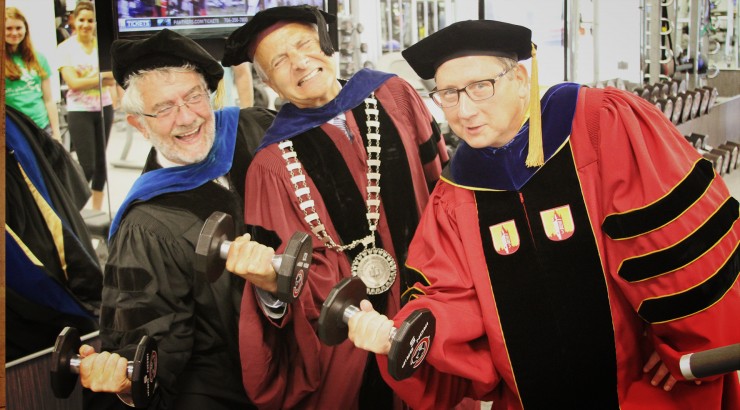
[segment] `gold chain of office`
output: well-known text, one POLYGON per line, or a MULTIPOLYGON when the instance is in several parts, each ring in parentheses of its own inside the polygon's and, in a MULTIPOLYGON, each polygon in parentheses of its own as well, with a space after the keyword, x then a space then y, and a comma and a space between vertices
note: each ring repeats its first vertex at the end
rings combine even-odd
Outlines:
POLYGON ((327 231, 325 226, 321 221, 315 207, 301 162, 298 159, 291 140, 283 140, 277 145, 282 151, 299 206, 304 215, 304 219, 315 236, 329 248, 341 252, 353 249, 361 244, 366 248, 354 258, 352 265, 352 274, 361 278, 366 285, 368 294, 378 294, 384 292, 390 288, 395 280, 397 273, 397 266, 392 256, 385 249, 375 247, 375 234, 380 217, 380 155, 381 151, 379 127, 380 127, 376 96, 372 94, 364 100, 365 106, 367 133, 367 186, 366 215, 370 234, 345 245, 338 245, 327 231))

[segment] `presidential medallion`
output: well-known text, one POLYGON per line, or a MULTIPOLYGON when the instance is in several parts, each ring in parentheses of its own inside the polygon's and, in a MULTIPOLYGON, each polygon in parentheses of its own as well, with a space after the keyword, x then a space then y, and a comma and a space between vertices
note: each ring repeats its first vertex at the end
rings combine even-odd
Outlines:
POLYGON ((393 258, 388 252, 381 248, 366 248, 355 257, 352 264, 352 275, 361 277, 367 288, 367 294, 373 295, 382 293, 388 290, 394 282, 397 274, 397 265, 393 258))

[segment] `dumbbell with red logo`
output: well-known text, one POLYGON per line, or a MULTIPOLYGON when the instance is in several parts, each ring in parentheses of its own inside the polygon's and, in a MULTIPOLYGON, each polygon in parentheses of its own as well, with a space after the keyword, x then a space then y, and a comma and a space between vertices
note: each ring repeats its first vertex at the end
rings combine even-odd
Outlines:
MULTIPOLYGON (((66 326, 58 336, 52 352, 52 364, 50 374, 52 391, 57 398, 68 398, 77 384, 82 359, 79 354, 81 343, 79 332, 74 328, 66 326)), ((133 359, 127 363, 126 376, 131 382, 131 394, 134 407, 141 408, 147 407, 156 390, 157 360, 157 343, 147 335, 141 337, 133 359)))
MULTIPOLYGON (((395 380, 402 380, 411 376, 423 362, 431 346, 436 331, 436 320, 429 309, 420 309, 415 311, 404 320, 399 328, 392 328, 388 336, 390 343, 390 349, 388 353, 388 372, 395 380)), ((328 345, 336 345, 348 338, 348 329, 347 324, 352 316, 359 311, 360 302, 367 297, 366 284, 358 277, 349 277, 341 280, 331 291, 323 304, 318 323, 318 335, 321 341, 328 345)))
MULTIPOLYGON (((233 219, 230 215, 220 212, 214 212, 206 221, 202 228, 196 245, 195 270, 206 275, 210 282, 217 280, 224 271, 229 249, 235 236, 233 219)), ((312 245, 310 236, 303 232, 295 232, 289 241, 283 254, 273 256, 272 265, 277 275, 277 298, 284 302, 290 303, 300 295, 306 283, 309 266, 312 260, 312 245)))

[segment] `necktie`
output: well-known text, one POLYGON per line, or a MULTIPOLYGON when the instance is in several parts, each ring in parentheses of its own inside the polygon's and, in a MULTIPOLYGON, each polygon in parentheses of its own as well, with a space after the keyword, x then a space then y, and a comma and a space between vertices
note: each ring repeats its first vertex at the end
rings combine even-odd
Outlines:
POLYGON ((339 115, 330 120, 329 123, 335 126, 344 132, 351 141, 353 137, 347 125, 345 117, 343 113, 339 115))

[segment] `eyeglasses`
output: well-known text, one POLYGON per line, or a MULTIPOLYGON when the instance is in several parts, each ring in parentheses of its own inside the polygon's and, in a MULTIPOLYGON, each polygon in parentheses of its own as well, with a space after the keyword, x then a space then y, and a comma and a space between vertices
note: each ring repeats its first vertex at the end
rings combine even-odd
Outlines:
POLYGON ((429 95, 435 103, 437 105, 442 108, 450 108, 456 106, 459 102, 460 92, 464 91, 472 101, 479 101, 491 98, 494 94, 494 86, 496 81, 510 71, 511 68, 505 70, 492 79, 487 79, 478 81, 471 83, 460 89, 452 88, 444 89, 431 92, 429 95))
POLYGON ((195 93, 185 98, 181 104, 175 104, 167 105, 162 107, 153 114, 141 113, 140 114, 151 118, 162 119, 166 119, 171 117, 175 114, 179 112, 179 110, 182 106, 186 106, 192 110, 193 106, 196 106, 202 103, 208 99, 208 96, 204 93, 195 93))

